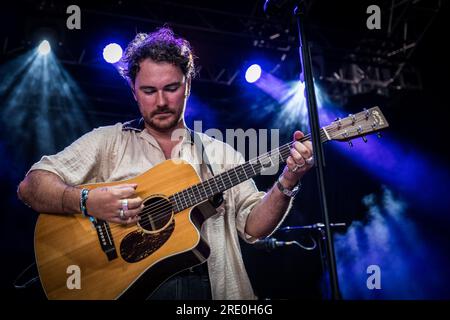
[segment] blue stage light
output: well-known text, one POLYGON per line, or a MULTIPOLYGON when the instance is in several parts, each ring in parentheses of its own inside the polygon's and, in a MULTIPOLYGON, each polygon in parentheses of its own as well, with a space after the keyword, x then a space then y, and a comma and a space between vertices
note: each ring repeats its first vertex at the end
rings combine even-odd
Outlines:
POLYGON ((103 58, 109 63, 115 63, 119 61, 121 59, 123 51, 120 45, 119 45, 115 43, 111 43, 106 46, 103 50, 103 58))
POLYGON ((248 83, 253 83, 257 81, 260 78, 261 74, 261 68, 258 64, 254 64, 249 67, 248 68, 245 75, 245 78, 248 83))
POLYGON ((46 40, 43 40, 38 47, 38 53, 41 55, 48 55, 46 54, 50 53, 51 49, 50 43, 46 40))

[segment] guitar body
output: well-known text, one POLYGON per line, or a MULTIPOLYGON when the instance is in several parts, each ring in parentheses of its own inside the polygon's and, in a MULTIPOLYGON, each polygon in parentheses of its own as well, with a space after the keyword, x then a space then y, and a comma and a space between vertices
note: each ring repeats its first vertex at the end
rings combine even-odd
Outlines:
MULTIPOLYGON (((79 214, 74 215, 40 214, 37 223, 35 233, 35 253, 39 274, 44 291, 49 299, 109 299, 146 298, 168 278, 185 269, 203 263, 209 256, 209 247, 200 235, 200 227, 207 216, 212 214, 213 207, 207 201, 197 206, 186 209, 175 214, 170 210, 163 225, 156 225, 156 230, 148 230, 138 225, 124 226, 108 222, 109 232, 104 237, 111 237, 117 254, 115 258, 109 259, 101 245, 101 237, 91 221, 79 214)), ((192 166, 185 162, 167 160, 141 175, 131 179, 112 183, 87 184, 82 187, 91 189, 103 186, 111 186, 126 183, 138 183, 136 194, 145 200, 144 205, 153 203, 153 207, 159 202, 180 191, 200 182, 198 175, 192 166)))

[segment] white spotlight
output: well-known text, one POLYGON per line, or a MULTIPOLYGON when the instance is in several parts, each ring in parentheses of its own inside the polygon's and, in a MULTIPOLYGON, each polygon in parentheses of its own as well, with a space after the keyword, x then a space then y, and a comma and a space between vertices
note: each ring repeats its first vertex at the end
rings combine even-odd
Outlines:
POLYGON ((48 55, 46 54, 50 53, 51 49, 50 43, 47 40, 43 40, 40 44, 38 48, 38 53, 41 55, 48 55))
POLYGON ((261 67, 257 64, 252 64, 247 70, 245 76, 246 81, 249 83, 253 83, 257 81, 260 78, 261 74, 261 67))
POLYGON ((111 43, 106 46, 103 51, 103 56, 105 60, 109 63, 115 63, 119 61, 121 59, 123 52, 122 48, 118 44, 114 43, 111 43))

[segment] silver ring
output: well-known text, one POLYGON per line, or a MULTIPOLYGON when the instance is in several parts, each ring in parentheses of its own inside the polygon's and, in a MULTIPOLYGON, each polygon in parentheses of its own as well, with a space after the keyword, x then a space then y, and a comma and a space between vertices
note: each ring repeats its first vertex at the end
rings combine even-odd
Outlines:
POLYGON ((126 215, 125 217, 124 211, 125 210, 121 209, 119 211, 119 216, 121 220, 126 220, 126 215))
POLYGON ((296 164, 295 166, 291 171, 295 173, 296 171, 306 165, 305 164, 304 162, 302 165, 300 165, 296 164))
POLYGON ((314 164, 314 157, 312 156, 310 157, 309 158, 305 160, 306 164, 310 165, 314 164))
POLYGON ((127 211, 129 210, 128 207, 128 199, 123 199, 122 201, 121 199, 122 207, 123 211, 127 211))

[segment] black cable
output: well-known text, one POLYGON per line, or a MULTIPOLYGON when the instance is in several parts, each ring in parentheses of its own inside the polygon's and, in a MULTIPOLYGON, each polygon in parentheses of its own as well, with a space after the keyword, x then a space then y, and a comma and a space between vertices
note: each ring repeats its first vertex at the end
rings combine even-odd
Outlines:
POLYGON ((29 287, 30 287, 30 285, 39 280, 39 276, 38 275, 34 277, 33 277, 24 283, 22 284, 18 284, 18 282, 23 275, 32 267, 36 265, 33 261, 26 269, 24 269, 14 281, 13 284, 15 289, 25 289, 29 287))

